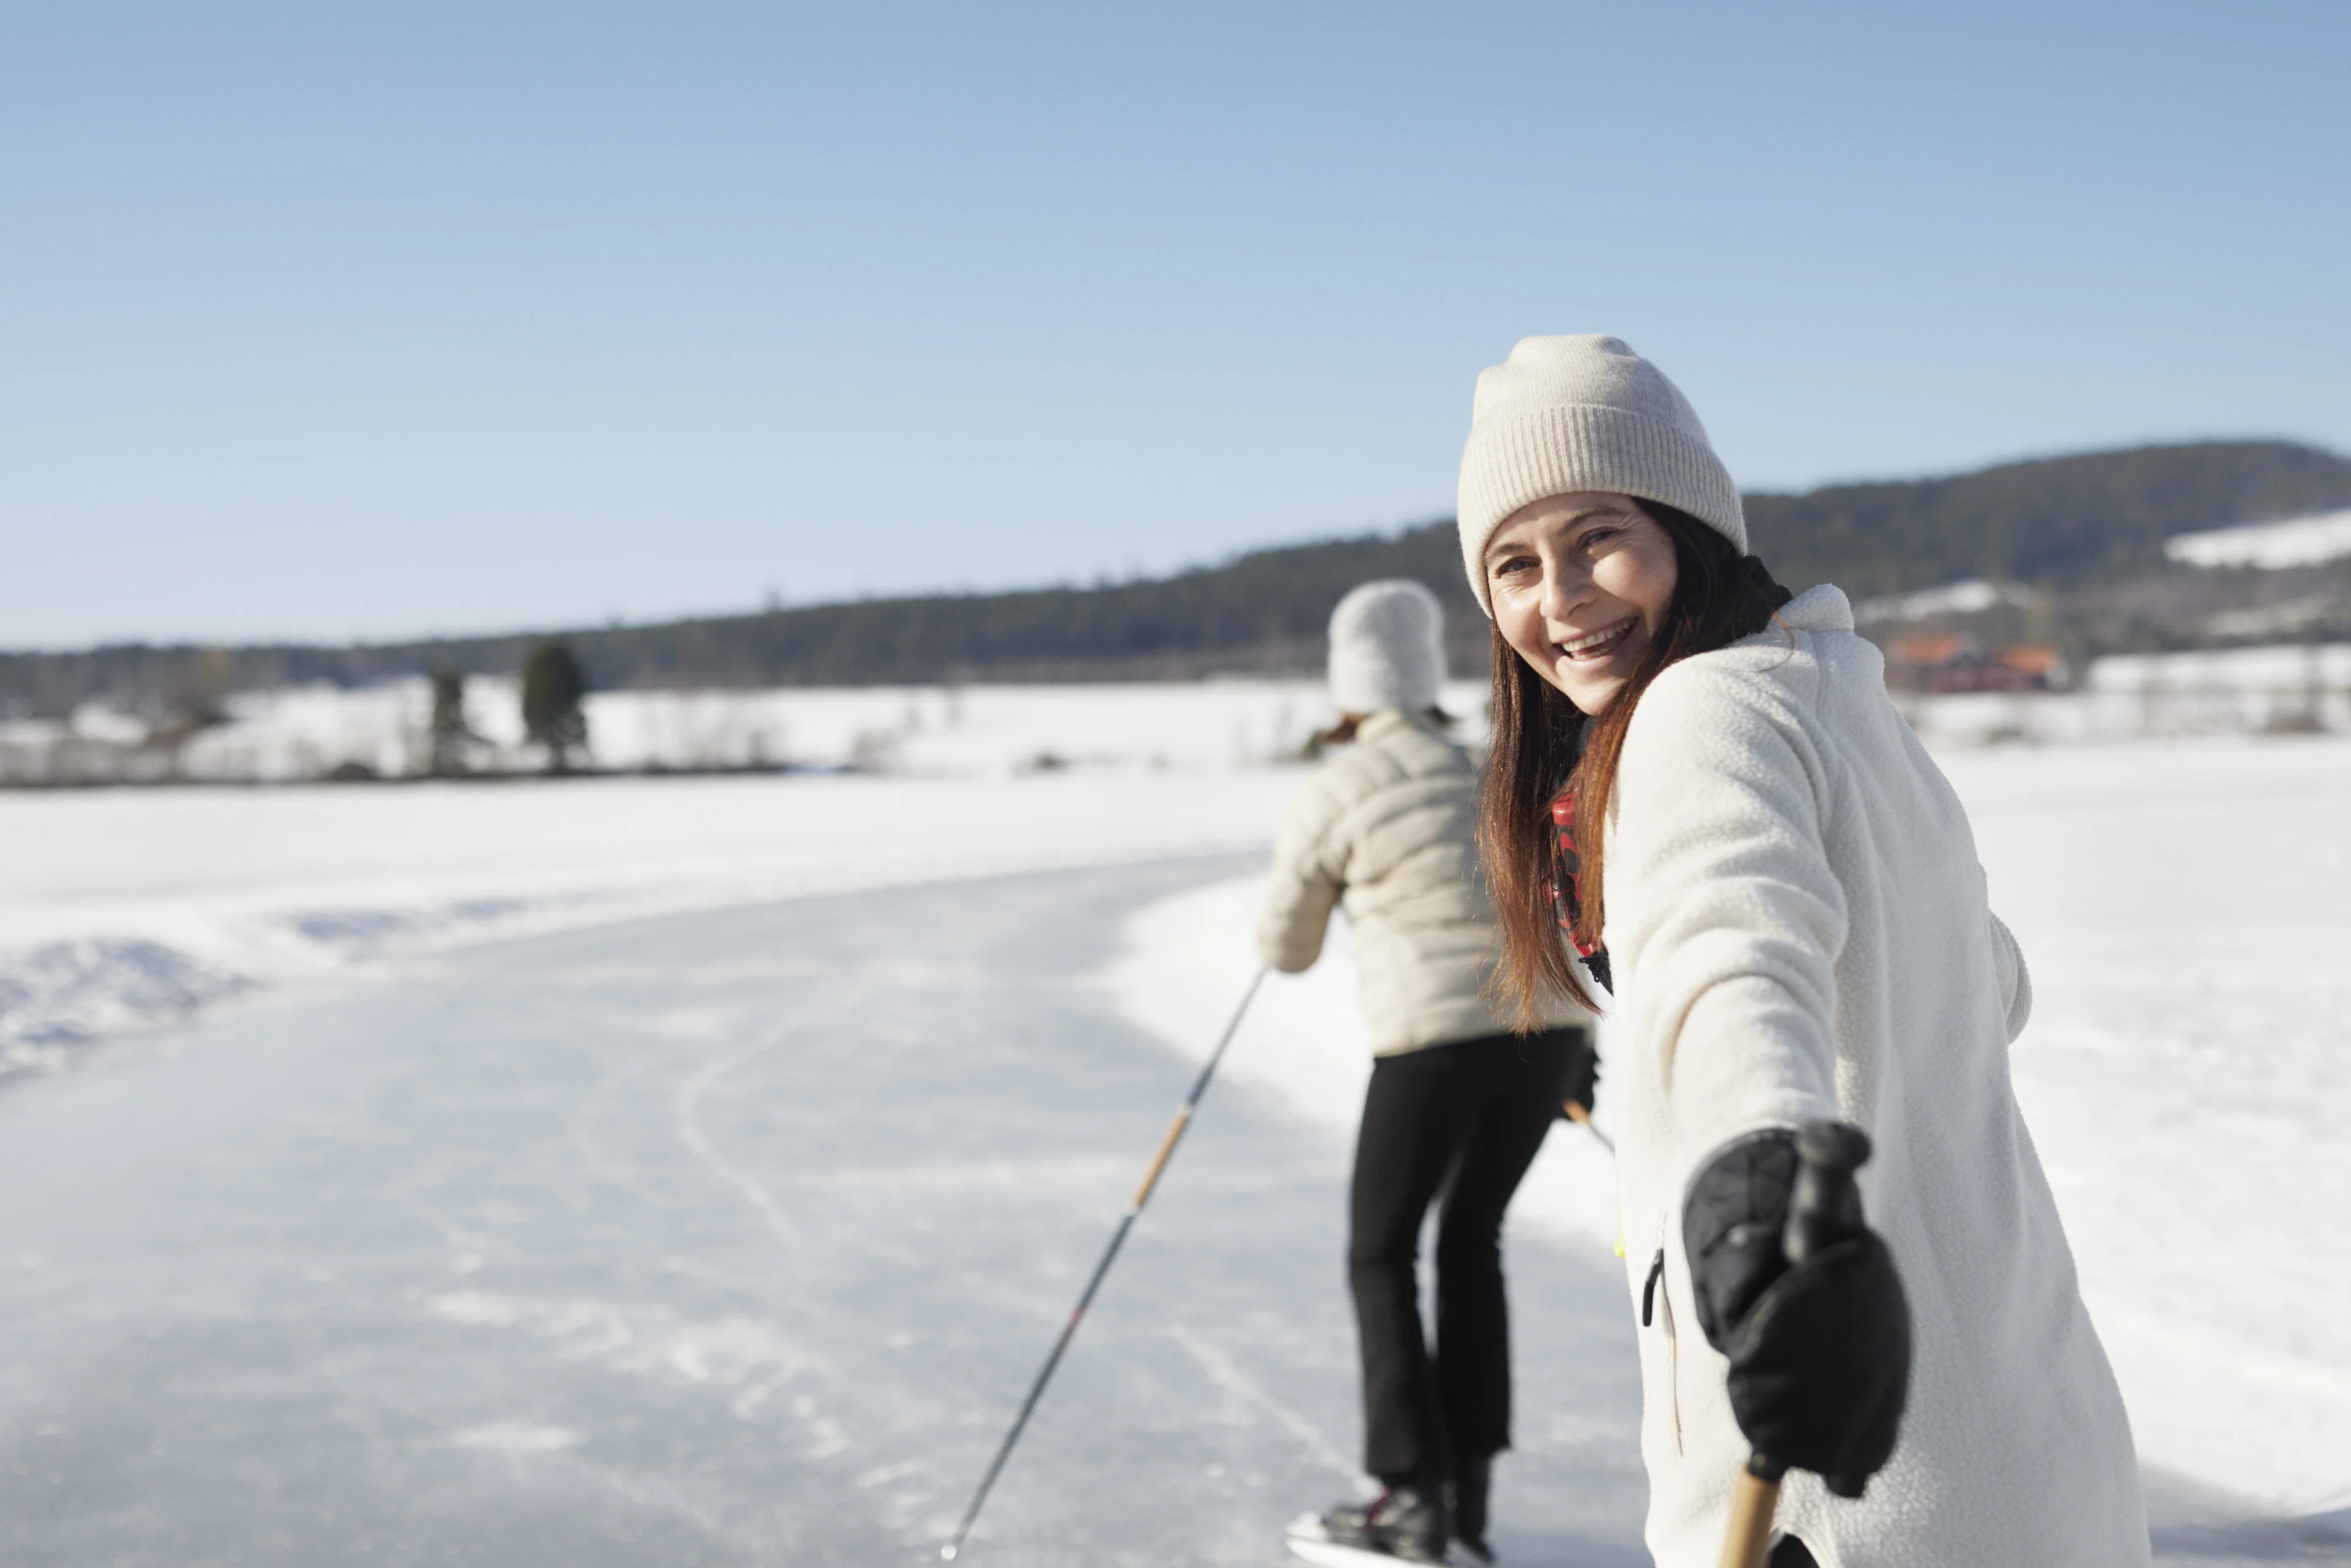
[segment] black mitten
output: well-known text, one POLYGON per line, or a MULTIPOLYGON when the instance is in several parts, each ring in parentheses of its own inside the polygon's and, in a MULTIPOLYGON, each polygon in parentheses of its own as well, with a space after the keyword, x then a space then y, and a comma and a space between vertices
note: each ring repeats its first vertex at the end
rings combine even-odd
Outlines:
POLYGON ((1845 1219, 1844 1238, 1791 1267, 1782 1244, 1797 1166, 1793 1132, 1776 1130, 1736 1139, 1709 1159, 1691 1186, 1685 1209, 1685 1241, 1700 1325, 1713 1345, 1729 1360, 1729 1394, 1735 1416, 1754 1450, 1781 1465, 1815 1471, 1841 1496, 1859 1497, 1865 1480, 1891 1457, 1907 1396, 1911 1353, 1910 1318, 1897 1272, 1883 1239, 1863 1224, 1856 1195, 1845 1219))

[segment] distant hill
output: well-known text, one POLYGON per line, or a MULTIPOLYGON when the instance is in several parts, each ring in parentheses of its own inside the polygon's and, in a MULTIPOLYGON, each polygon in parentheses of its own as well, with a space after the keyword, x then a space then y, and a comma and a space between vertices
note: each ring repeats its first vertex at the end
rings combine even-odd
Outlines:
MULTIPOLYGON (((1280 673, 1319 669, 1328 610, 1350 585, 1377 576, 1416 577, 1445 601, 1456 667, 1483 669, 1489 632, 1464 583, 1451 522, 1442 519, 1399 533, 1265 549, 1165 578, 1107 586, 861 601, 655 625, 563 631, 599 687, 932 683, 954 680, 1184 679, 1223 672, 1280 673)), ((1834 580, 1857 597, 1904 592, 1979 576, 2071 591, 2168 572, 2160 542, 2172 534, 2351 505, 2351 459, 2284 442, 2233 442, 2147 447, 2011 464, 1942 479, 1832 486, 1799 495, 1747 496, 1753 546, 1791 587, 1834 580)), ((151 711, 198 702, 207 691, 320 681, 358 683, 438 669, 511 674, 545 632, 343 647, 285 645, 218 650, 125 646, 60 654, 0 654, 0 702, 14 710, 54 713, 99 695, 151 711)), ((2177 636, 2132 620, 2121 634, 2142 643, 2177 636)))
POLYGON ((2351 504, 2351 460, 2314 448, 2278 441, 2155 446, 2010 464, 1949 478, 1836 486, 1797 495, 1751 495, 1744 497, 1754 547, 1791 585, 1834 580, 1855 596, 1892 594, 1974 578, 2065 590, 2164 570, 2161 541, 2174 534, 2291 517, 2351 504))

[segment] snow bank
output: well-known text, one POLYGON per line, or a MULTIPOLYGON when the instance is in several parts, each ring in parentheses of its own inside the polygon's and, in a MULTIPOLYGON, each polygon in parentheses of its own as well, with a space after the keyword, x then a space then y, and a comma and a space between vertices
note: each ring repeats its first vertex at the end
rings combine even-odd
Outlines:
MULTIPOLYGON (((215 998, 373 959, 590 922, 886 883, 1266 844, 1294 760, 1310 735, 1338 716, 1320 682, 1216 681, 1189 684, 599 693, 589 703, 596 760, 613 768, 799 766, 865 770, 857 776, 488 780, 293 789, 190 789, 0 795, 0 841, 28 847, 0 865, 0 1074, 59 1065, 78 1044, 119 1029, 176 1019, 215 998)), ((429 693, 421 680, 349 693, 324 687, 238 695, 232 724, 196 736, 179 760, 185 777, 305 779, 348 761, 392 776, 423 767, 429 693)), ((473 681, 467 706, 484 764, 525 762, 511 682, 473 681)), ((1455 682, 1446 695, 1467 739, 1481 733, 1483 686, 1455 682)), ((77 722, 82 738, 136 744, 96 712, 77 722)), ((0 726, 0 742, 37 749, 36 725, 0 726)))
POLYGON ((798 776, 316 788, 0 793, 0 1072, 55 1066, 78 1043, 123 1027, 178 1019, 203 1003, 263 985, 343 973, 358 963, 569 925, 859 888, 1263 846, 1296 774, 1285 769, 1203 774, 1067 772, 992 780, 798 776))
MULTIPOLYGON (((2064 1215, 2090 1306, 2128 1397, 2143 1460, 2288 1511, 2321 1511, 2351 1497, 2351 1063, 2343 1026, 2351 1005, 2351 743, 2280 740, 1959 754, 1943 763, 1969 806, 1997 907, 2017 932, 2035 972, 2036 1014, 2011 1054, 2018 1090, 2064 1215)), ((1204 1053, 1256 962, 1249 940, 1261 883, 1251 879, 1185 894, 1144 911, 1129 928, 1126 953, 1102 977, 1132 1016, 1181 1048, 1204 1053)), ((1322 962, 1303 977, 1274 977, 1231 1050, 1229 1076, 1267 1088, 1326 1134, 1350 1138, 1368 1068, 1342 921, 1322 962)), ((1511 1222, 1602 1256, 1614 1241, 1613 1197, 1605 1158, 1591 1136, 1562 1127, 1547 1144, 1511 1222)), ((1604 1036, 1600 1120, 1608 1108, 1604 1036)))

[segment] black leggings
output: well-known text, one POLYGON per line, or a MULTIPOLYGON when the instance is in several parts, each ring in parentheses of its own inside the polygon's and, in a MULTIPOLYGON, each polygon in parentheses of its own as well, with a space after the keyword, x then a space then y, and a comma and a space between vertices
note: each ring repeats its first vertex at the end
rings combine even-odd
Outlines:
POLYGON ((1456 1457, 1476 1459, 1510 1447, 1510 1379, 1507 1314, 1499 1241, 1503 1212, 1555 1117, 1589 1041, 1578 1027, 1528 1037, 1495 1036, 1377 1058, 1366 1095, 1353 1179, 1349 1279, 1358 1320, 1365 1419, 1365 1469, 1388 1482, 1440 1480, 1452 1473, 1456 1457), (1418 1311, 1416 1265, 1419 1229, 1431 1201, 1442 1201, 1437 1258, 1437 1351, 1431 1357, 1418 1311))

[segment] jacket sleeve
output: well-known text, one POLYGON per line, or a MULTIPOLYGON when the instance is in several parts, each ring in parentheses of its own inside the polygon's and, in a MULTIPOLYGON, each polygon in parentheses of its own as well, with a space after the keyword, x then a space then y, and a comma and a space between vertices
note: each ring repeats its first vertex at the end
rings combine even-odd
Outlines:
POLYGON ((1995 915, 1990 920, 1994 962, 2006 1013, 2008 1040, 2012 1044, 2027 1024, 2032 1009, 2033 994, 2029 970, 2014 935, 1995 915))
POLYGON ((1836 965, 1848 936, 1848 903, 1826 852, 1830 770, 1786 687, 1747 673, 1686 665, 1661 677, 1646 691, 1620 757, 1605 857, 1606 939, 1622 981, 1633 1061, 1659 1074, 1684 1157, 1697 1158, 1743 1133, 1836 1113, 1836 965))
POLYGON ((1331 913, 1344 887, 1345 858, 1343 846, 1334 850, 1342 813, 1320 778, 1310 782, 1290 803, 1278 835, 1267 898, 1259 925, 1259 947, 1263 962, 1285 974, 1309 968, 1319 958, 1331 913))

